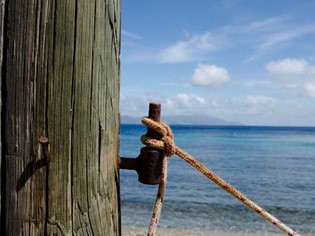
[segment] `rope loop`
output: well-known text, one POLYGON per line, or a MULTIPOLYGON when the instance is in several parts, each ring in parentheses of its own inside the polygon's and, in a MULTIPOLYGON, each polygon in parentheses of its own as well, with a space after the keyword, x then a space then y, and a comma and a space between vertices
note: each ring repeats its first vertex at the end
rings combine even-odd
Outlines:
POLYGON ((168 125, 163 122, 157 122, 149 118, 145 117, 142 119, 142 123, 149 128, 152 129, 160 134, 161 134, 162 138, 161 140, 152 139, 145 135, 141 135, 141 142, 146 146, 160 149, 164 150, 165 154, 165 156, 169 157, 175 154, 176 152, 176 147, 174 141, 174 137, 172 131, 168 125))

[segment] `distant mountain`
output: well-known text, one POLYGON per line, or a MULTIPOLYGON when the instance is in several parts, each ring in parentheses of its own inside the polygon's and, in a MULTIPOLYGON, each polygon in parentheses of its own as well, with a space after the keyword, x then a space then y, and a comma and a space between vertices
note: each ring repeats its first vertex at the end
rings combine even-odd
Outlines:
MULTIPOLYGON (((173 116, 163 116, 162 118, 167 124, 186 125, 242 125, 239 123, 226 121, 222 119, 210 116, 190 115, 175 115, 173 116)), ((140 124, 141 122, 141 117, 123 116, 121 118, 121 123, 126 124, 140 124)))

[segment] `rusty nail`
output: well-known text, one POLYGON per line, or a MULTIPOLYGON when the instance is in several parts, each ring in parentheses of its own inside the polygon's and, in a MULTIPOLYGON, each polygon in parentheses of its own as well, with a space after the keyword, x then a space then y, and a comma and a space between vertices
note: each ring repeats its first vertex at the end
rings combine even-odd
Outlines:
POLYGON ((51 161, 50 160, 49 145, 49 141, 47 137, 43 136, 42 135, 39 139, 39 143, 43 146, 42 147, 44 158, 46 161, 47 162, 51 161))

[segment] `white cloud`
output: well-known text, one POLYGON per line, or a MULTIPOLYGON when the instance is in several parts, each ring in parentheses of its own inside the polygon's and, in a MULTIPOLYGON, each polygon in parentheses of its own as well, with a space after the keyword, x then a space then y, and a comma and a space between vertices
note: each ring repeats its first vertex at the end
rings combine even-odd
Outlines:
POLYGON ((287 23, 285 22, 289 19, 286 17, 272 17, 268 18, 261 20, 254 21, 249 23, 247 27, 246 25, 246 30, 249 30, 253 32, 272 32, 280 28, 278 27, 282 25, 287 23))
POLYGON ((225 83, 230 80, 229 72, 224 68, 215 65, 199 64, 198 64, 194 71, 194 72, 191 79, 193 84, 197 86, 208 87, 213 87, 221 85, 225 83))
MULTIPOLYGON (((305 99, 307 98, 291 98, 281 99, 277 97, 257 95, 255 94, 232 97, 218 97, 202 96, 194 94, 184 93, 181 93, 168 96, 158 96, 152 97, 151 95, 135 96, 122 96, 121 103, 121 115, 137 117, 139 119, 147 114, 149 101, 162 104, 162 116, 179 115, 189 115, 194 114, 201 117, 206 116, 210 116, 220 118, 229 121, 239 122, 243 124, 260 125, 314 125, 315 110, 314 103, 309 99, 303 101, 309 101, 305 103, 298 99, 305 99)), ((308 86, 312 95, 315 96, 315 84, 308 86)))
POLYGON ((307 95, 311 97, 315 98, 315 84, 313 83, 306 83, 304 86, 304 88, 306 92, 307 95))
POLYGON ((217 98, 210 98, 206 101, 207 107, 206 105, 205 110, 209 109, 215 117, 216 116, 221 117, 227 120, 232 120, 234 119, 239 122, 242 123, 246 121, 246 119, 251 117, 258 116, 257 118, 262 118, 263 116, 270 115, 274 114, 279 104, 277 99, 272 97, 267 96, 255 95, 248 95, 246 96, 235 97, 217 98))
POLYGON ((123 38, 127 38, 135 40, 141 40, 142 38, 138 35, 134 33, 129 32, 124 30, 122 30, 121 34, 123 38))
POLYGON ((313 23, 309 24, 298 24, 288 17, 278 17, 276 18, 268 18, 264 20, 250 23, 244 27, 239 27, 240 31, 233 36, 240 39, 238 43, 243 44, 247 48, 252 48, 252 52, 244 62, 250 62, 260 57, 269 53, 273 53, 277 50, 287 50, 292 49, 297 50, 297 48, 303 47, 303 44, 293 42, 295 41, 304 37, 304 38, 308 35, 315 35, 315 26, 313 23))
POLYGON ((287 90, 285 91, 291 91, 295 96, 299 96, 302 94, 309 97, 315 97, 315 65, 314 65, 303 59, 297 59, 287 58, 285 59, 271 62, 266 65, 266 69, 272 76, 277 84, 281 86, 287 90))
POLYGON ((199 96, 194 94, 180 93, 173 97, 169 97, 165 99, 164 112, 165 110, 166 114, 173 115, 178 115, 195 113, 199 113, 202 108, 206 102, 205 99, 199 96))
POLYGON ((267 113, 274 112, 275 110, 275 108, 277 104, 277 100, 276 99, 272 97, 252 95, 248 95, 250 96, 246 96, 244 100, 242 101, 244 110, 245 113, 247 108, 247 112, 251 114, 262 114, 265 112, 269 112, 267 113))
POLYGON ((205 102, 204 99, 199 96, 195 95, 189 95, 185 93, 181 94, 178 94, 177 97, 178 101, 180 101, 180 103, 189 105, 190 106, 198 105, 199 104, 203 104, 205 102))
POLYGON ((302 76, 304 78, 315 75, 315 66, 310 64, 306 60, 302 59, 294 59, 288 58, 281 60, 277 61, 273 61, 267 64, 266 68, 268 72, 280 79, 284 79, 291 78, 300 79, 296 77, 298 76, 302 76))
POLYGON ((128 47, 132 46, 136 46, 138 42, 139 41, 143 39, 138 35, 134 33, 129 32, 124 30, 123 29, 121 33, 122 41, 122 45, 124 46, 128 46, 128 47))
MULTIPOLYGON (((212 29, 211 32, 207 31, 191 34, 184 32, 185 38, 174 42, 162 48, 157 45, 151 45, 139 35, 123 30, 122 33, 122 46, 138 46, 137 51, 132 51, 132 55, 127 56, 135 60, 151 60, 161 63, 176 63, 196 61, 201 61, 206 59, 211 54, 218 51, 230 50, 242 47, 241 55, 244 53, 243 57, 245 62, 249 62, 259 57, 275 50, 283 50, 292 47, 294 41, 303 37, 315 34, 315 23, 298 24, 288 17, 282 16, 278 17, 272 17, 250 22, 246 22, 242 24, 235 24, 227 25, 217 28, 212 29), (139 43, 141 39, 142 44, 139 43)), ((299 47, 299 44, 294 44, 294 47, 299 47)))
POLYGON ((208 53, 214 51, 218 49, 213 35, 209 32, 206 32, 202 34, 197 34, 192 36, 188 36, 188 39, 179 41, 172 45, 164 49, 158 56, 159 62, 164 63, 172 63, 192 61, 199 59, 203 57, 208 53))
POLYGON ((147 114, 147 111, 149 102, 153 102, 162 104, 163 115, 181 115, 186 114, 199 113, 205 110, 204 107, 207 101, 202 97, 194 94, 180 93, 173 96, 161 96, 157 95, 155 96, 144 94, 143 96, 131 95, 133 96, 128 95, 128 96, 121 94, 120 99, 120 106, 121 114, 125 116, 134 116, 141 117, 147 114))
POLYGON ((314 34, 315 32, 315 26, 313 25, 308 25, 304 26, 298 25, 300 26, 295 26, 291 28, 287 29, 286 27, 278 32, 277 31, 272 33, 266 37, 265 37, 264 41, 259 45, 260 49, 264 50, 268 48, 272 47, 281 43, 287 42, 292 40, 303 36, 307 34, 314 34))

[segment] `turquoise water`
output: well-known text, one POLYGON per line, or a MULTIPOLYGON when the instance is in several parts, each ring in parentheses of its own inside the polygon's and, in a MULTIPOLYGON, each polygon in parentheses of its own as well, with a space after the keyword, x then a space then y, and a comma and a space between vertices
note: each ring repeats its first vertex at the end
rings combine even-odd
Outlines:
MULTIPOLYGON (((315 128, 279 127, 216 126, 171 126, 175 136, 176 145, 187 151, 224 179, 292 228, 301 233, 315 234, 315 128)), ((235 199, 195 170, 180 158, 175 156, 169 159, 168 183, 159 227, 182 229, 205 230, 215 230, 247 232, 278 232, 278 230, 244 206, 235 199)), ((120 174, 121 182, 121 203, 122 223, 142 227, 146 227, 149 223, 153 204, 156 196, 157 186, 149 186, 141 184, 137 181, 137 173, 133 171, 122 170, 120 174)), ((121 156, 137 157, 142 146, 138 138, 147 130, 142 125, 121 125, 121 156)))

